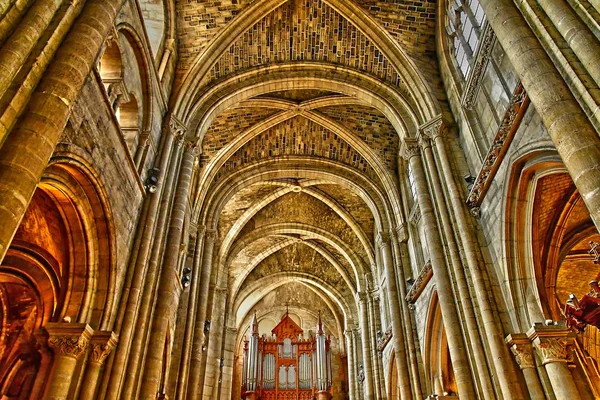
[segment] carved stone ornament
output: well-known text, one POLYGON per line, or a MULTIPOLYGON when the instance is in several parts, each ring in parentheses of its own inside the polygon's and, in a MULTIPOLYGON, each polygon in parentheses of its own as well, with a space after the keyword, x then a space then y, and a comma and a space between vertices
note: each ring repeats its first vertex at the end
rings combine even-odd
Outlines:
POLYGON ((183 137, 183 135, 185 135, 187 129, 186 129, 185 125, 174 116, 171 114, 169 117, 169 129, 171 133, 172 134, 176 137, 183 137))
POLYGON ((529 342, 527 343, 513 344, 511 347, 511 351, 513 354, 517 363, 521 369, 531 368, 535 368, 535 362, 533 354, 533 348, 529 342))
POLYGON ((196 157, 199 153, 199 148, 197 139, 194 139, 190 140, 186 140, 184 145, 185 147, 185 151, 190 153, 196 157))
POLYGON ((393 335, 391 327, 386 330, 386 331, 377 341, 377 347, 379 352, 382 352, 391 339, 393 335))
POLYGON ((568 362, 568 356, 567 347, 568 341, 566 337, 561 338, 536 338, 533 342, 536 349, 540 352, 542 359, 544 365, 548 363, 557 362, 568 362))
POLYGON ((390 235, 386 233, 382 232, 379 232, 376 238, 376 242, 379 247, 382 248, 390 245, 390 235))
POLYGON ((410 160, 413 156, 420 155, 420 148, 416 139, 413 139, 405 138, 402 144, 400 152, 400 156, 404 158, 406 160, 410 160))
POLYGON ((429 261, 423 268, 408 291, 406 295, 405 300, 411 304, 415 302, 419 296, 423 291, 425 287, 433 275, 432 265, 429 261))
POLYGON ((90 341, 90 352, 89 359, 91 363, 99 364, 103 364, 117 344, 117 338, 115 334, 111 332, 98 332, 93 335, 90 341))
POLYGON ((485 158, 467 199, 467 203, 471 209, 479 206, 488 190, 491 183, 506 154, 514 136, 526 111, 529 104, 529 99, 521 83, 519 83, 516 88, 511 99, 506 112, 490 148, 485 158))
POLYGON ((420 147, 424 150, 428 148, 431 148, 431 138, 422 132, 420 132, 418 136, 418 143, 420 147))
POLYGON ((425 136, 431 139, 434 139, 440 135, 443 130, 443 123, 441 114, 440 114, 428 122, 420 126, 419 129, 421 136, 425 136))
POLYGON ((494 45, 496 37, 489 23, 486 23, 481 36, 480 43, 475 59, 474 65, 466 85, 462 100, 462 104, 467 110, 472 108, 480 87, 482 79, 494 45))
POLYGON ((89 325, 85 324, 55 323, 48 323, 45 328, 48 339, 48 347, 52 349, 55 355, 69 356, 78 359, 87 350, 90 337, 93 331, 89 325))

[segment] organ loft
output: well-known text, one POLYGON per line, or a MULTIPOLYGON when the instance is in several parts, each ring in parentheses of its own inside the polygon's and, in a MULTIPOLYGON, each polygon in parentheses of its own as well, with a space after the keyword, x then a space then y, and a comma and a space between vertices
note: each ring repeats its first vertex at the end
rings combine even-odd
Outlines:
POLYGON ((0 0, 0 400, 573 400, 600 399, 600 0, 0 0))

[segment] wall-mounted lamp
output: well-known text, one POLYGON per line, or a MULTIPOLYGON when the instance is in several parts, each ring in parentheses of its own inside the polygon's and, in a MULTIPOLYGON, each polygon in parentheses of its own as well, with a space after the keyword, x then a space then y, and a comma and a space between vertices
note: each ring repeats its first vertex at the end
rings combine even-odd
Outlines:
POLYGON ((192 269, 188 267, 184 267, 182 272, 182 276, 181 281, 183 287, 185 288, 189 287, 191 280, 191 275, 192 269))
POLYGON ((144 186, 147 192, 151 194, 155 193, 157 190, 158 180, 158 176, 160 172, 160 168, 152 168, 148 170, 148 174, 144 186))

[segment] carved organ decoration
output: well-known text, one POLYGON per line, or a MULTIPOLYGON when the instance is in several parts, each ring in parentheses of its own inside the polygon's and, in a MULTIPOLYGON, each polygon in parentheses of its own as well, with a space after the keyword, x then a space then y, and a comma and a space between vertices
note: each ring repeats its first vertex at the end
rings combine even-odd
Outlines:
POLYGON ((255 314, 252 320, 248 337, 244 344, 241 398, 248 400, 314 400, 330 400, 332 396, 332 369, 330 347, 330 339, 325 333, 319 311, 319 319, 316 329, 316 336, 305 339, 303 335, 303 331, 286 312, 280 322, 272 331, 272 337, 259 336, 258 329, 258 323, 255 314))
POLYGON ((582 333, 587 325, 592 325, 600 329, 600 288, 597 280, 591 280, 590 285, 591 289, 589 293, 583 296, 580 300, 572 293, 570 294, 569 298, 566 302, 564 311, 566 319, 566 326, 570 329, 582 333))

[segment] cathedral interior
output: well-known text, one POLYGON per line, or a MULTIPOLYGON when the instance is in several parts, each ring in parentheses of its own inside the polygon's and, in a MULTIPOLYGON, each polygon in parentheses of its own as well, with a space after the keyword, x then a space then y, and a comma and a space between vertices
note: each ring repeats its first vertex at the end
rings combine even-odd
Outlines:
POLYGON ((600 398, 600 0, 0 0, 0 399, 203 400, 453 400, 583 400, 600 398))

